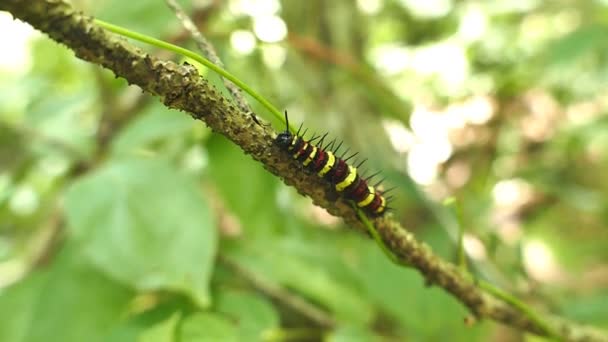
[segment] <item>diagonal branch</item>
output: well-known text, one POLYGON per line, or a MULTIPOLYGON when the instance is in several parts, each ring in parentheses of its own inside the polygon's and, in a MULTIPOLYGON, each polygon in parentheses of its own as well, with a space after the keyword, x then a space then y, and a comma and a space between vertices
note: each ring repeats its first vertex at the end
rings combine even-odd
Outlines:
MULTIPOLYGON (((332 199, 330 188, 320 178, 300 172, 295 162, 277 148, 273 142, 275 132, 270 128, 256 124, 251 116, 241 111, 199 75, 194 67, 161 60, 151 56, 123 40, 111 35, 93 23, 93 19, 76 11, 64 0, 0 0, 0 10, 8 10, 15 17, 27 22, 56 41, 66 45, 81 59, 106 67, 132 84, 138 85, 142 90, 157 96, 169 107, 188 112, 193 118, 203 121, 214 131, 223 135, 241 147, 243 151, 262 163, 270 172, 283 178, 286 184, 294 186, 301 194, 311 197, 314 203, 325 208, 334 215, 342 217, 351 226, 365 232, 365 228, 349 204, 340 199, 332 199)), ((479 318, 487 318, 543 336, 551 336, 573 341, 608 341, 608 335, 601 331, 548 315, 544 316, 542 324, 525 310, 486 292, 467 274, 435 255, 427 245, 419 241, 389 216, 372 221, 378 232, 392 253, 402 261, 418 269, 428 284, 437 285, 449 292, 479 318)))

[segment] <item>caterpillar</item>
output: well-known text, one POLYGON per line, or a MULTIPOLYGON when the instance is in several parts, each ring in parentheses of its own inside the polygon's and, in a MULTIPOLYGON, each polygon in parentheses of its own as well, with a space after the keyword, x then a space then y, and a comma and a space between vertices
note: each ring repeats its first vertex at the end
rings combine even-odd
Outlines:
POLYGON ((359 153, 355 153, 344 159, 348 149, 339 157, 336 155, 342 144, 342 141, 334 149, 335 139, 323 147, 323 142, 328 133, 313 137, 307 141, 303 138, 307 130, 300 136, 301 125, 296 134, 290 133, 287 111, 285 111, 286 130, 277 135, 275 139, 276 144, 303 165, 305 169, 329 181, 337 192, 346 199, 352 201, 369 216, 374 217, 382 216, 388 210, 387 203, 390 198, 385 198, 384 194, 392 189, 385 191, 376 190, 382 179, 373 186, 368 185, 368 181, 379 174, 377 173, 365 178, 360 175, 357 170, 367 159, 365 159, 355 167, 346 163, 359 153), (320 139, 318 145, 312 144, 316 139, 320 139))

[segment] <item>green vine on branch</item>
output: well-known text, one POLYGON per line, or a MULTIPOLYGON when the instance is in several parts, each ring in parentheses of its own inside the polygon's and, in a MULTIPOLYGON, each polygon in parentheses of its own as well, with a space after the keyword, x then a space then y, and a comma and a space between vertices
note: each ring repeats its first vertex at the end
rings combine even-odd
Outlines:
MULTIPOLYGON (((251 96, 262 105, 276 118, 283 123, 285 123, 284 114, 268 100, 234 75, 213 63, 204 57, 192 51, 170 43, 133 31, 127 29, 95 18, 94 22, 100 26, 114 33, 148 44, 170 51, 191 59, 197 62, 232 82, 251 96)), ((295 128, 290 125, 290 130, 295 133, 295 128)))

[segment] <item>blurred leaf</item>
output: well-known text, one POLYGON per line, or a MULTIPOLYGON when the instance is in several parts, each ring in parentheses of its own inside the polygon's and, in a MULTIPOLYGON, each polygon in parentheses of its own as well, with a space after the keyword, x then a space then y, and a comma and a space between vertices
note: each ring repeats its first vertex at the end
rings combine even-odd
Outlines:
POLYGON ((176 330, 180 317, 179 313, 176 313, 166 320, 149 328, 142 332, 138 339, 138 342, 174 342, 178 341, 175 337, 176 330))
POLYGON ((573 296, 565 296, 559 297, 559 304, 563 313, 572 319, 588 324, 592 324, 608 328, 608 304, 608 291, 604 290, 589 295, 572 297, 573 296))
POLYGON ((25 158, 24 148, 25 144, 24 143, 25 137, 12 127, 0 121, 0 164, 7 168, 16 164, 25 158))
POLYGON ((36 99, 52 97, 53 93, 69 93, 77 89, 89 91, 89 96, 95 96, 96 92, 90 91, 96 86, 93 80, 93 70, 97 68, 89 63, 74 57, 74 53, 65 46, 40 36, 39 38, 32 41, 32 68, 27 78, 29 87, 29 95, 36 99), (47 58, 52 55, 54 58, 47 58), (40 92, 46 90, 50 92, 40 92))
POLYGON ((77 253, 65 250, 56 257, 53 265, 49 269, 34 273, 24 280, 1 292, 0 299, 0 340, 13 342, 26 341, 30 342, 51 340, 64 342, 97 341, 104 341, 113 327, 118 325, 132 295, 131 291, 112 281, 102 274, 82 262, 77 253))
POLYGON ((264 336, 274 329, 279 328, 279 315, 271 304, 259 296, 243 292, 236 292, 229 291, 225 292, 220 292, 218 298, 215 310, 231 318, 232 321, 237 322, 239 341, 257 341, 264 340, 264 336))
POLYGON ((98 97, 94 72, 97 67, 76 58, 71 50, 50 40, 40 38, 32 42, 33 61, 31 70, 21 83, 25 86, 25 91, 21 95, 21 100, 27 104, 23 111, 20 124, 30 130, 37 139, 33 139, 34 145, 42 155, 47 155, 50 144, 47 139, 59 141, 84 154, 90 153, 93 149, 93 138, 91 133, 94 132, 98 112, 97 101, 98 97))
MULTIPOLYGON (((191 312, 198 309, 189 298, 178 294, 158 293, 144 293, 133 299, 129 306, 129 317, 114 329, 108 339, 109 341, 118 342, 120 341, 131 342, 141 338, 144 333, 155 328, 162 329, 163 324, 169 325, 170 320, 176 315, 183 316, 183 313, 191 312)), ((175 328, 174 334, 179 334, 179 328, 175 328)), ((182 325, 180 320, 179 325, 182 325)))
POLYGON ((87 155, 91 153, 93 149, 93 137, 90 133, 94 119, 94 115, 89 111, 92 104, 91 92, 90 89, 85 89, 80 92, 68 94, 56 94, 60 97, 50 97, 44 98, 37 102, 32 104, 28 111, 23 124, 33 129, 39 137, 37 140, 41 143, 39 148, 43 150, 47 149, 51 144, 48 140, 57 141, 69 146, 82 154, 87 155))
MULTIPOLYGON (((99 18, 110 22, 114 24, 123 26, 131 30, 143 33, 159 38, 181 26, 179 21, 165 3, 160 1, 131 1, 127 2, 118 0, 107 0, 100 2, 94 3, 94 15, 99 18)), ((177 0, 187 12, 192 6, 192 2, 184 0, 177 0)))
POLYGON ((261 274, 269 280, 295 290, 332 311, 338 319, 355 324, 363 324, 369 322, 373 314, 373 310, 368 301, 359 291, 357 284, 352 282, 352 278, 340 277, 341 273, 349 272, 343 264, 334 263, 337 259, 332 250, 336 248, 334 240, 321 238, 313 240, 309 240, 302 237, 298 238, 272 239, 270 237, 263 240, 248 241, 231 251, 231 255, 242 265, 254 272, 261 274))
POLYGON ((70 232, 80 244, 89 260, 116 279, 143 290, 171 289, 187 293, 198 305, 207 306, 210 302, 208 288, 216 247, 216 235, 215 224, 209 210, 207 201, 201 196, 196 183, 161 160, 132 160, 128 161, 116 161, 75 183, 67 193, 66 204, 70 232))
POLYGON ((244 341, 239 338, 239 334, 236 325, 230 320, 224 316, 212 313, 198 313, 184 319, 180 327, 179 333, 180 341, 185 342, 213 342, 217 341, 228 342, 244 341))
POLYGON ((560 64, 571 64, 577 62, 578 59, 585 55, 588 55, 595 50, 602 49, 608 46, 605 40, 605 37, 608 33, 608 29, 602 25, 590 25, 581 27, 566 35, 557 39, 549 49, 551 55, 550 59, 551 63, 560 64))
POLYGON ((394 265, 382 254, 377 247, 370 244, 368 247, 362 247, 362 264, 358 267, 367 271, 359 273, 361 281, 369 291, 365 294, 391 316, 406 333, 414 339, 433 340, 470 340, 484 332, 481 324, 471 328, 465 326, 462 321, 468 314, 467 310, 452 297, 443 290, 436 287, 425 287, 423 279, 416 270, 402 268, 394 265))
POLYGON ((112 150, 114 154, 126 154, 135 150, 143 148, 147 145, 156 141, 172 137, 176 137, 192 128, 197 122, 188 116, 177 111, 168 109, 155 101, 153 105, 148 106, 134 121, 128 124, 112 142, 112 150))
POLYGON ((605 262, 608 257, 608 250, 605 243, 608 238, 608 231, 605 227, 604 221, 597 218, 593 221, 588 218, 586 223, 581 225, 581 218, 577 216, 575 209, 561 203, 555 205, 540 212, 536 218, 528 222, 525 227, 528 233, 524 242, 534 241, 542 243, 547 249, 559 266, 563 267, 576 274, 580 273, 582 268, 586 266, 605 262))
POLYGON ((281 226, 277 225, 276 190, 279 181, 259 164, 246 155, 237 147, 222 137, 213 135, 207 144, 209 155, 209 169, 210 177, 214 182, 228 206, 246 225, 244 225, 245 232, 249 237, 277 230, 281 226))
POLYGON ((341 325, 334 331, 331 334, 327 340, 327 342, 366 342, 379 341, 380 339, 372 334, 369 330, 364 327, 355 326, 347 325, 341 325))

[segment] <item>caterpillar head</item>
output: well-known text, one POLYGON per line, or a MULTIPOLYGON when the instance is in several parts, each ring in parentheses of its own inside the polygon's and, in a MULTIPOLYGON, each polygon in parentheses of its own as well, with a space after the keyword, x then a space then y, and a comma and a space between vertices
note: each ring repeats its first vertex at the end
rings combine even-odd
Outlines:
POLYGON ((278 134, 278 135, 275 140, 275 141, 280 147, 284 149, 288 149, 290 147, 293 140, 293 136, 289 131, 285 131, 278 134))
POLYGON ((277 136, 275 140, 278 145, 282 148, 284 149, 288 149, 291 145, 293 141, 293 136, 290 131, 289 128, 289 124, 287 112, 285 109, 285 116, 286 130, 282 132, 277 136))

